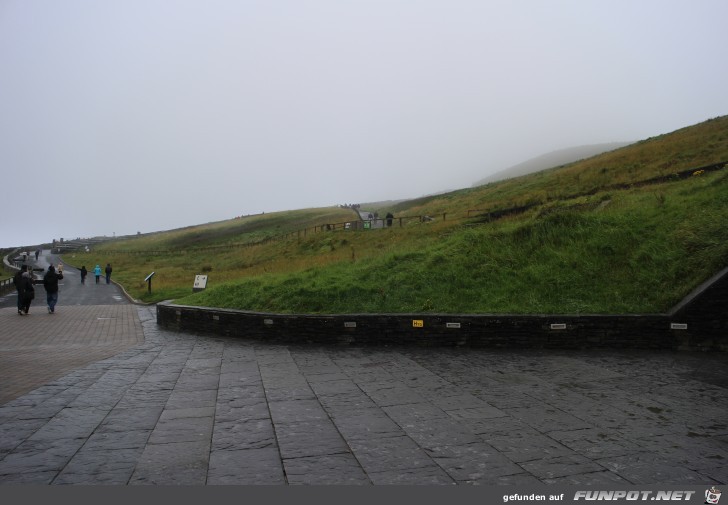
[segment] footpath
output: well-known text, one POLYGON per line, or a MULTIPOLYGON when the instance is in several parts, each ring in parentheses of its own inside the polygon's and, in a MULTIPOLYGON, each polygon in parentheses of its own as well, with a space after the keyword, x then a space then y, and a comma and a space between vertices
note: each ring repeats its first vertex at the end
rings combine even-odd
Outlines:
POLYGON ((685 485, 710 487, 728 484, 728 357, 723 353, 528 351, 277 345, 258 341, 170 332, 156 326, 156 307, 131 305, 115 285, 96 284, 91 276, 83 287, 76 271, 67 266, 55 315, 46 313, 41 285, 29 316, 18 316, 12 293, 0 300, 0 484, 115 484, 119 485, 320 484, 371 485, 396 484, 575 485, 586 486, 685 485))

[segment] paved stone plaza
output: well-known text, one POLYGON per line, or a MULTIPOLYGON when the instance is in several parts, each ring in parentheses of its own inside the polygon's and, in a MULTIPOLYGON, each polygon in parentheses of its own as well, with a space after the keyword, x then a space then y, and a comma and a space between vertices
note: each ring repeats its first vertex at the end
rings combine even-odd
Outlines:
POLYGON ((0 309, 0 356, 3 364, 0 413, 0 483, 83 484, 375 484, 557 484, 563 485, 728 484, 728 357, 724 354, 701 354, 599 351, 581 352, 291 346, 162 331, 157 325, 155 307, 120 306, 60 307, 57 314, 17 315, 15 308, 0 309), (20 324, 41 326, 43 331, 22 334, 8 330, 20 324), (5 366, 25 357, 13 370, 5 366))

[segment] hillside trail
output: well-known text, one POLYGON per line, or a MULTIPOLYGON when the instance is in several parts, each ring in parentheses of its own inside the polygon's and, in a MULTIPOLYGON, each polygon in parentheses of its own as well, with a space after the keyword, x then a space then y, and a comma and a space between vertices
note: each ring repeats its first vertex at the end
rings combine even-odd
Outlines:
MULTIPOLYGON (((130 303, 119 286, 113 283, 106 284, 105 277, 103 270, 106 264, 102 259, 98 264, 102 267, 102 275, 97 285, 92 271, 96 265, 85 265, 89 273, 84 284, 81 283, 80 269, 63 264, 63 279, 59 281, 59 293, 58 306, 111 305, 130 303)), ((36 297, 31 306, 31 310, 45 307, 45 290, 42 284, 42 279, 51 263, 56 269, 61 262, 60 258, 49 250, 43 250, 38 259, 31 263, 34 269, 42 269, 42 271, 35 271, 34 276, 36 284, 36 297)), ((17 292, 13 291, 0 298, 0 308, 17 306, 17 292)))

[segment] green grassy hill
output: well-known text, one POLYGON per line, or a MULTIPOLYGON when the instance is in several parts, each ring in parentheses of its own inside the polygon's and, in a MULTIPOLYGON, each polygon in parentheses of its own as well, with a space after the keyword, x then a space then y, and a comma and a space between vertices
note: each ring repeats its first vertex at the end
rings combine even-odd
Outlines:
POLYGON ((728 265, 728 169, 692 173, 699 167, 728 162, 728 117, 721 117, 582 161, 502 182, 375 208, 362 203, 364 209, 395 213, 394 226, 382 229, 346 230, 340 225, 327 232, 325 224, 339 224, 357 219, 353 210, 336 208, 310 209, 268 214, 105 243, 87 254, 66 255, 65 261, 78 266, 113 263, 115 276, 133 296, 148 301, 172 299, 184 304, 287 313, 428 312, 451 313, 663 313, 711 275, 728 265), (192 295, 194 275, 209 274, 208 290, 192 295), (155 270, 153 294, 147 294, 144 276, 155 270), (420 221, 422 214, 434 217, 434 221, 420 221))

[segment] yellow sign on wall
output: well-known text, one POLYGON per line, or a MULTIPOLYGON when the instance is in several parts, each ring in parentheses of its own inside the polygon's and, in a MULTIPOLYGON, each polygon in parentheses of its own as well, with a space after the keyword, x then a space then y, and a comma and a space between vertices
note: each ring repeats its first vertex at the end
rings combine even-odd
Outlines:
POLYGON ((412 322, 412 326, 416 328, 420 328, 424 327, 424 321, 422 320, 413 320, 412 322))

